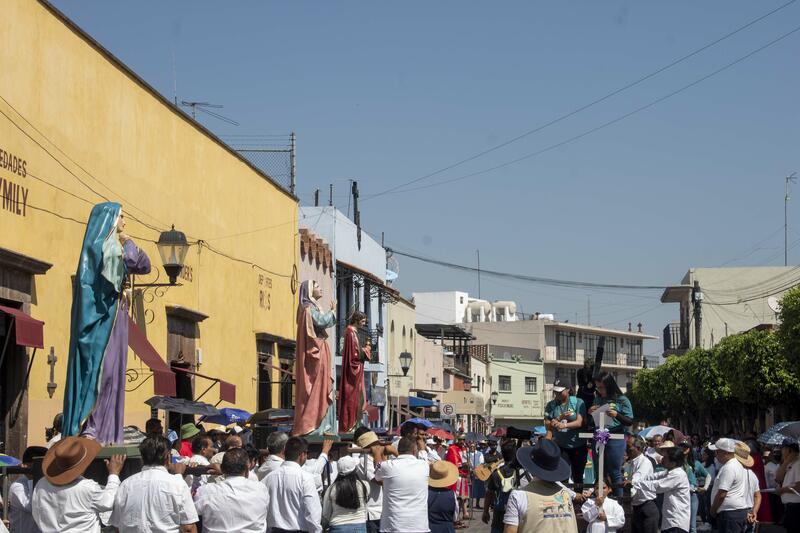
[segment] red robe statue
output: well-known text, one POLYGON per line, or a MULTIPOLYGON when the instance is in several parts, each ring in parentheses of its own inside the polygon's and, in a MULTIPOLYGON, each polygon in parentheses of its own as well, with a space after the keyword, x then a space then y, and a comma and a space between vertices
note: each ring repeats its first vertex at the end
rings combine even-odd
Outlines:
POLYGON ((355 326, 349 325, 346 330, 342 358, 342 378, 338 401, 339 433, 351 433, 361 421, 362 414, 366 407, 366 393, 364 379, 364 361, 371 359, 370 346, 366 345, 360 348, 357 332, 355 326))

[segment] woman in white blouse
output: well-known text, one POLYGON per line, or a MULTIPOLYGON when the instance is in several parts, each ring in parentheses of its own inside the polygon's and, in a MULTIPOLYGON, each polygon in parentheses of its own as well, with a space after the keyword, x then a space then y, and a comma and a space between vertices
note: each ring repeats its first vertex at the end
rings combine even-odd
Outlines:
POLYGON ((662 457, 662 465, 667 469, 633 481, 633 487, 637 490, 645 489, 655 493, 664 495, 662 510, 661 531, 673 533, 681 532, 688 533, 690 528, 690 486, 687 474, 683 468, 685 457, 681 448, 677 447, 671 442, 667 443, 657 450, 662 457))
POLYGON ((367 482, 359 479, 356 470, 359 461, 353 456, 344 456, 337 461, 338 475, 335 482, 330 486, 323 496, 322 515, 322 527, 331 533, 366 533, 367 510, 366 505, 370 489, 367 482))

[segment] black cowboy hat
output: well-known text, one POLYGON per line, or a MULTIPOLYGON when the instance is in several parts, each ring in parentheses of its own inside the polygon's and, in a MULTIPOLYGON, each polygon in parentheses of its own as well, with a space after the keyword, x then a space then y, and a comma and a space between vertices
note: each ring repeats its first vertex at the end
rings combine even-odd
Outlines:
POLYGON ((516 456, 519 463, 530 474, 542 480, 550 482, 554 482, 567 480, 570 476, 571 472, 571 468, 568 462, 561 457, 561 451, 558 445, 554 441, 547 439, 540 439, 536 445, 532 446, 523 447, 518 450, 516 456))

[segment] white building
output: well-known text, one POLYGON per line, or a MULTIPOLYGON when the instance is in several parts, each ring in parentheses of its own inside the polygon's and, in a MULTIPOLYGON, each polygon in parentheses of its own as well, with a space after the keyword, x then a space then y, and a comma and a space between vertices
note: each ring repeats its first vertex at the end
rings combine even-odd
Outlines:
POLYGON ((419 292, 413 293, 413 299, 417 309, 418 319, 421 323, 436 323, 447 324, 481 322, 504 322, 517 320, 517 304, 512 301, 498 301, 492 302, 483 299, 471 298, 468 293, 459 291, 445 291, 441 292, 419 292))

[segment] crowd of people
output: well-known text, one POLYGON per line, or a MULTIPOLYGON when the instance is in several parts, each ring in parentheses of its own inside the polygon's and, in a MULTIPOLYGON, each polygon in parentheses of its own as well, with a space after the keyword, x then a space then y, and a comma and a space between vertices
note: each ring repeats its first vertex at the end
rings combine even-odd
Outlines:
POLYGON ((740 439, 720 435, 687 437, 674 430, 644 438, 633 433, 633 409, 610 375, 601 374, 591 406, 561 383, 553 384, 554 398, 545 407, 546 437, 487 439, 469 443, 461 433, 449 443, 428 435, 429 423, 405 422, 395 440, 384 440, 366 426, 355 429, 352 446, 337 449, 338 461, 331 457, 333 441, 325 438, 318 454, 311 458, 307 440, 275 431, 268 436, 265 451, 246 443, 241 428, 206 432, 191 422, 166 435, 159 419, 148 420, 145 439, 138 445, 142 468, 129 468, 121 481, 127 458, 115 454, 105 461, 107 476, 104 486, 84 475, 102 448, 92 439, 54 435, 47 447, 30 447, 22 458, 25 466, 41 456, 43 477, 34 485, 32 474, 20 476, 10 487, 8 503, 11 532, 122 532, 162 532, 381 533, 456 533, 478 508, 491 533, 577 532, 579 523, 591 533, 608 533, 627 527, 635 533, 673 532, 693 533, 714 528, 721 533, 754 531, 758 523, 784 523, 789 531, 800 530, 800 455, 797 442, 789 437, 778 447, 763 450, 753 435, 740 439), (590 447, 595 464, 603 460, 603 483, 584 483, 590 447), (598 409, 605 414, 602 427, 596 427, 598 409), (631 507, 626 519, 622 503, 631 507), (585 436, 594 430, 595 442, 585 436))

